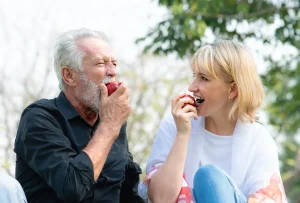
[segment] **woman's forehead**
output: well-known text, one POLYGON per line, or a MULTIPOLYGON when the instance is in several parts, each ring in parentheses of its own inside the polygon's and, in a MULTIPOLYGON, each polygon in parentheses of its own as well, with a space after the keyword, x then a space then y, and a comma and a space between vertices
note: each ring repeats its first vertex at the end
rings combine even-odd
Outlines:
POLYGON ((199 74, 207 75, 209 76, 213 76, 215 72, 216 71, 211 69, 213 69, 213 67, 209 68, 210 67, 203 65, 205 64, 198 64, 195 66, 194 64, 192 67, 193 72, 199 74))

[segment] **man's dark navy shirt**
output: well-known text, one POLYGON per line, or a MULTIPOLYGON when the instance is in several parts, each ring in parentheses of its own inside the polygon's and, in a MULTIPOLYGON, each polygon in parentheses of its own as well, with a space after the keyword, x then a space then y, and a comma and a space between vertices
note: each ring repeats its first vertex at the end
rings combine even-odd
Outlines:
POLYGON ((95 125, 91 126, 81 117, 70 103, 62 91, 57 98, 50 100, 42 99, 28 106, 22 114, 15 142, 15 146, 14 150, 17 156, 16 167, 16 178, 21 184, 24 190, 29 203, 43 203, 80 202, 89 203, 94 202, 117 203, 144 202, 138 195, 136 188, 141 171, 138 165, 132 161, 132 157, 128 149, 128 145, 126 133, 126 122, 122 127, 118 137, 113 144, 107 158, 106 162, 97 181, 94 181, 94 173, 92 163, 88 155, 82 151, 91 139, 99 122, 99 118, 95 125))

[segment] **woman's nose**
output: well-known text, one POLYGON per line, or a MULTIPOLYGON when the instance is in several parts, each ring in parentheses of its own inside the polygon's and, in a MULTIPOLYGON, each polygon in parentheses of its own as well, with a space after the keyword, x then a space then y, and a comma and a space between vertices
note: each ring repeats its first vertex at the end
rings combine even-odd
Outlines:
POLYGON ((196 92, 198 89, 199 88, 195 85, 194 81, 194 79, 190 85, 189 84, 188 91, 192 92, 196 92))

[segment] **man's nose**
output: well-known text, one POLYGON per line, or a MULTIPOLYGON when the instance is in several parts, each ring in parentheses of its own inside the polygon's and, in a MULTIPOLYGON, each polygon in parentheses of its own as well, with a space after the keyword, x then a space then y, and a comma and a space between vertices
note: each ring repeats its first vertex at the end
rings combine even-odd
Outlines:
POLYGON ((107 63, 106 68, 106 75, 109 76, 115 77, 117 75, 116 71, 116 67, 111 63, 107 63))

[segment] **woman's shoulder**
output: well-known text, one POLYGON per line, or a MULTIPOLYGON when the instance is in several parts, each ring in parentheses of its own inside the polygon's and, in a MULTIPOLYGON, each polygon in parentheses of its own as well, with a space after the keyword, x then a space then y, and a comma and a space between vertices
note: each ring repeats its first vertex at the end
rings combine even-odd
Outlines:
POLYGON ((242 124, 244 130, 248 131, 243 134, 246 135, 248 139, 252 139, 256 146, 261 148, 264 149, 269 149, 273 148, 274 150, 277 148, 276 143, 274 139, 271 135, 269 131, 265 125, 260 122, 254 121, 256 122, 250 123, 241 123, 241 126, 242 124))

